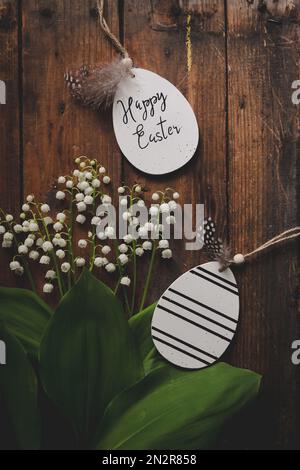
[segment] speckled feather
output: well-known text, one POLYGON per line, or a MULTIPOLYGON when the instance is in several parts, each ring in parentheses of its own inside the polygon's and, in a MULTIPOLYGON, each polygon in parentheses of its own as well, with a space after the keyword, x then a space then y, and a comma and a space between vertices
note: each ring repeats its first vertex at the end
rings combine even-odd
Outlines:
POLYGON ((70 71, 65 74, 65 80, 73 98, 83 104, 97 110, 111 106, 118 86, 121 80, 128 76, 133 76, 132 69, 132 60, 128 58, 116 60, 109 64, 97 67, 93 67, 84 65, 79 69, 74 72, 70 71))
POLYGON ((204 222, 203 226, 199 227, 198 234, 199 240, 204 244, 204 248, 210 258, 214 260, 219 261, 223 270, 231 264, 231 251, 225 242, 223 242, 221 238, 217 237, 216 232, 216 225, 212 218, 208 217, 204 222))

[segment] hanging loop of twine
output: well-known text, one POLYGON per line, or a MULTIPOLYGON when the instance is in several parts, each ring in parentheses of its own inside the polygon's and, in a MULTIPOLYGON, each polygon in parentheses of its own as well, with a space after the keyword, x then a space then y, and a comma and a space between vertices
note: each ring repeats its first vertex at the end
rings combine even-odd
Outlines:
POLYGON ((125 58, 129 58, 129 55, 126 49, 121 43, 118 39, 111 31, 104 17, 104 0, 98 0, 97 5, 98 12, 99 16, 99 20, 100 26, 103 31, 110 40, 119 53, 125 58))
POLYGON ((256 255, 283 243, 298 237, 300 236, 300 226, 295 227, 285 231, 269 240, 257 248, 250 252, 245 254, 238 253, 232 257, 221 256, 217 259, 221 263, 220 271, 223 271, 232 265, 239 265, 249 261, 256 255))

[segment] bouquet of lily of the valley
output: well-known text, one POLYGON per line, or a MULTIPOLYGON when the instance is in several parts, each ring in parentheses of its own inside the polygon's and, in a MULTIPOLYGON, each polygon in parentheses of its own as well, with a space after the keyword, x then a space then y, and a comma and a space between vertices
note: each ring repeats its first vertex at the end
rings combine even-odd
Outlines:
POLYGON ((0 366, 0 448, 51 449, 62 448, 127 449, 199 449, 213 446, 226 420, 255 397, 259 389, 260 375, 221 363, 200 371, 186 371, 173 367, 158 355, 151 340, 150 327, 155 304, 146 306, 148 292, 155 270, 155 258, 160 257, 163 263, 173 257, 166 232, 174 225, 179 194, 171 188, 153 193, 151 207, 147 210, 143 187, 138 183, 130 187, 123 185, 118 187, 118 217, 115 208, 110 178, 97 160, 81 157, 75 160, 77 166, 71 175, 58 177, 55 208, 46 203, 38 203, 32 194, 27 197, 18 220, 1 210, 0 232, 2 236, 2 247, 10 253, 10 269, 18 276, 26 275, 31 289, 0 287, 0 341, 5 347, 5 359, 0 366), (141 258, 148 262, 148 268, 139 305, 136 297, 141 258), (56 291, 60 299, 55 311, 41 298, 56 291))
POLYGON ((124 185, 118 187, 119 209, 118 215, 112 202, 111 179, 106 173, 106 169, 94 159, 79 157, 75 159, 76 167, 71 175, 57 177, 56 200, 55 209, 46 203, 38 203, 32 194, 27 196, 18 220, 0 209, 0 236, 2 235, 2 248, 14 251, 9 267, 18 276, 26 275, 33 291, 37 290, 32 271, 37 271, 33 264, 39 264, 41 269, 38 273, 38 285, 42 276, 45 280, 42 286, 43 294, 51 294, 56 287, 61 297, 74 285, 84 267, 101 279, 103 271, 112 274, 116 280, 114 292, 118 293, 120 287, 125 286, 129 292, 122 288, 126 310, 129 315, 135 313, 136 292, 138 261, 145 257, 149 263, 149 268, 140 305, 140 311, 145 303, 151 279, 155 258, 159 252, 162 259, 170 259, 172 255, 168 239, 164 239, 164 228, 175 224, 175 212, 179 193, 169 188, 151 194, 152 203, 148 212, 143 196, 145 192, 140 184, 135 184, 131 187, 124 185), (122 240, 117 242, 117 230, 122 240))

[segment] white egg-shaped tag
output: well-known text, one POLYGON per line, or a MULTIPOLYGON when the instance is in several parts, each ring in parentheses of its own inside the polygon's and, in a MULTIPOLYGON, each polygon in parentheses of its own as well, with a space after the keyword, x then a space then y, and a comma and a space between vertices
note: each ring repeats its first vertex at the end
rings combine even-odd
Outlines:
POLYGON ((199 138, 199 131, 195 115, 190 105, 186 99, 175 86, 165 79, 150 71, 138 68, 133 68, 134 77, 126 77, 120 82, 115 95, 113 106, 113 123, 115 135, 120 149, 127 159, 138 169, 149 174, 158 175, 173 172, 187 163, 195 153, 199 138))
POLYGON ((218 262, 208 262, 192 269, 178 278, 164 293, 161 297, 154 312, 151 327, 152 338, 156 348, 162 356, 170 362, 178 366, 189 369, 200 369, 211 365, 221 357, 233 339, 237 326, 239 315, 239 296, 235 277, 230 269, 220 272, 218 262))

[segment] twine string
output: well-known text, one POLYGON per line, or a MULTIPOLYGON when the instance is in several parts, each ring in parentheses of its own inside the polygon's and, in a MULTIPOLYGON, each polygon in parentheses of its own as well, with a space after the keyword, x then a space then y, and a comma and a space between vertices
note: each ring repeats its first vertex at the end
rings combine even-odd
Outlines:
POLYGON ((289 240, 297 237, 300 236, 300 226, 285 231, 266 242, 259 247, 252 251, 244 255, 245 260, 250 258, 256 254, 281 243, 285 242, 289 240))
POLYGON ((103 31, 110 40, 119 53, 125 58, 129 58, 129 55, 126 49, 121 43, 118 39, 111 31, 104 17, 104 0, 98 0, 97 5, 98 12, 99 16, 99 20, 100 26, 103 31))
POLYGON ((229 256, 224 253, 216 257, 216 259, 220 264, 220 272, 224 271, 232 265, 237 265, 244 264, 247 260, 247 262, 260 253, 260 254, 268 250, 273 248, 278 245, 284 243, 288 241, 296 238, 300 236, 300 226, 296 226, 296 227, 286 230, 280 234, 274 237, 252 251, 244 255, 240 253, 233 256, 229 256))

